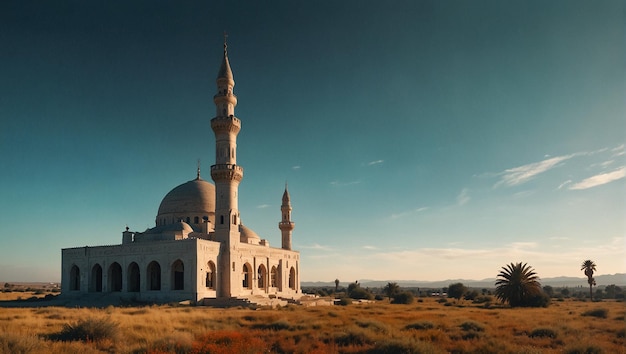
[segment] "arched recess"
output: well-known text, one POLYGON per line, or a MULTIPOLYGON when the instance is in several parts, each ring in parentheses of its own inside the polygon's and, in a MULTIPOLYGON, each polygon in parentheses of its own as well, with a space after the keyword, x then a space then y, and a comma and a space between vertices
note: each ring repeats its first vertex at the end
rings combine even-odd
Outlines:
POLYGON ((215 275, 216 277, 216 267, 214 262, 213 261, 209 261, 207 265, 207 269, 206 273, 205 284, 206 288, 213 289, 215 289, 215 284, 216 280, 215 275))
POLYGON ((109 266, 108 273, 108 287, 109 291, 114 292, 120 292, 122 289, 122 269, 119 263, 115 262, 109 266))
POLYGON ((296 275, 295 268, 293 267, 290 268, 289 279, 289 288, 293 290, 297 289, 296 288, 296 275))
POLYGON ((251 289, 252 287, 252 267, 247 263, 243 265, 243 271, 242 269, 243 275, 242 273, 243 277, 242 285, 244 289, 251 289))
POLYGON ((80 289, 80 269, 74 264, 73 264, 70 270, 70 280, 69 289, 72 291, 79 291, 80 289))
POLYGON ((184 290, 184 263, 179 259, 172 264, 171 269, 171 290, 184 290))
POLYGON ((140 292, 140 270, 138 265, 136 262, 132 262, 128 267, 127 276, 128 292, 140 292))
POLYGON ((274 288, 277 288, 278 286, 278 272, 276 267, 274 266, 273 265, 271 269, 271 273, 270 278, 271 276, 270 282, 270 286, 274 288))
POLYGON ((148 264, 146 275, 148 283, 147 286, 148 290, 161 290, 161 268, 158 262, 153 261, 148 264))
POLYGON ((257 273, 258 280, 258 284, 257 284, 259 289, 265 289, 266 291, 267 283, 267 270, 265 266, 266 265, 261 264, 258 268, 257 273))
POLYGON ((103 275, 102 268, 99 264, 95 264, 92 268, 91 273, 89 285, 89 291, 92 292, 102 292, 103 279, 103 275))

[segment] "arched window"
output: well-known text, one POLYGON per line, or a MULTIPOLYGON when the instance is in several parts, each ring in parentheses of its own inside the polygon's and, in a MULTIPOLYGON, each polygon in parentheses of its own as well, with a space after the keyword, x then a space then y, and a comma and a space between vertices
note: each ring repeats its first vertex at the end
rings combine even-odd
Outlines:
POLYGON ((277 280, 277 269, 274 265, 271 269, 271 287, 275 287, 274 288, 278 287, 277 280))
POLYGON ((72 291, 76 291, 80 290, 80 270, 77 265, 72 265, 70 272, 70 280, 69 289, 72 291))
POLYGON ((120 292, 122 289, 122 269, 119 263, 115 262, 109 266, 108 273, 108 287, 109 291, 114 292, 120 292))
POLYGON ((258 284, 257 284, 259 289, 265 289, 266 287, 267 270, 263 264, 262 264, 258 267, 257 274, 258 280, 258 284))
POLYGON ((215 264, 211 261, 209 261, 207 267, 206 277, 205 282, 205 286, 210 289, 215 289, 215 280, 216 282, 215 273, 215 268, 216 270, 215 264))
POLYGON ((200 217, 196 216, 194 218, 194 223, 197 224, 199 223, 199 218, 200 217))
POLYGON ((294 268, 292 267, 290 268, 289 281, 289 287, 294 290, 296 289, 296 273, 294 268))
POLYGON ((153 261, 148 265, 146 274, 148 283, 148 290, 161 290, 161 268, 158 262, 153 261))
POLYGON ((95 264, 92 268, 89 286, 89 291, 92 292, 102 292, 102 268, 99 264, 95 264))
POLYGON ((128 292, 139 292, 140 290, 140 272, 138 264, 134 262, 132 262, 129 266, 128 268, 127 275, 128 292))
POLYGON ((172 283, 171 281, 172 286, 172 290, 183 290, 184 288, 184 267, 183 262, 179 259, 173 263, 171 268, 172 278, 172 283))
POLYGON ((251 266, 247 263, 243 265, 243 278, 242 285, 244 289, 251 289, 252 285, 251 283, 252 273, 251 266))

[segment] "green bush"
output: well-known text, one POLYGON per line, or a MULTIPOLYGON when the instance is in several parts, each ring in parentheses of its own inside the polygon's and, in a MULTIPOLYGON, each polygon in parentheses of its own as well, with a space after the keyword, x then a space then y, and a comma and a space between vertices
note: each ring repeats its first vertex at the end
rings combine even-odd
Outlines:
POLYGON ((608 310, 603 308, 597 308, 595 309, 589 310, 583 313, 582 315, 585 316, 590 316, 600 318, 607 318, 608 314, 608 310))
POLYGON ((51 335, 50 338, 54 340, 65 341, 98 341, 108 339, 115 341, 119 334, 119 328, 117 323, 105 318, 86 318, 88 319, 78 321, 72 324, 65 324, 59 333, 51 335))
POLYGON ((394 304, 409 304, 413 302, 414 298, 413 294, 410 292, 402 292, 395 295, 392 302, 394 304))
POLYGON ((337 303, 338 305, 345 306, 352 304, 352 299, 351 299, 347 297, 342 297, 337 303))
POLYGON ((556 338, 557 336, 557 332, 552 329, 548 328, 534 328, 529 335, 529 337, 534 338, 538 337, 541 338, 545 337, 552 338, 556 338))

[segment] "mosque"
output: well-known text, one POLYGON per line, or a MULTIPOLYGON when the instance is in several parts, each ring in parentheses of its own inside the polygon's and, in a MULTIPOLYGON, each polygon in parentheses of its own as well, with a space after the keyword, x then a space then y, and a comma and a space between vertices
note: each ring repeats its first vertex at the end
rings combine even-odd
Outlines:
POLYGON ((238 204, 238 187, 243 177, 243 168, 237 164, 237 136, 241 128, 241 120, 233 115, 238 98, 233 94, 234 82, 225 41, 223 58, 217 78, 217 93, 214 97, 216 115, 210 122, 215 135, 216 161, 210 168, 213 184, 201 178, 199 167, 195 179, 179 185, 166 194, 158 209, 155 226, 143 232, 123 231, 121 244, 104 246, 67 248, 62 249, 62 274, 61 287, 62 295, 88 296, 93 293, 103 293, 136 300, 165 302, 189 300, 196 303, 209 299, 223 299, 259 296, 270 298, 297 299, 302 295, 300 285, 300 256, 298 251, 292 250, 292 234, 295 224, 291 219, 291 205, 289 192, 286 187, 282 197, 281 216, 278 226, 282 235, 281 248, 270 247, 269 242, 242 224, 238 204))

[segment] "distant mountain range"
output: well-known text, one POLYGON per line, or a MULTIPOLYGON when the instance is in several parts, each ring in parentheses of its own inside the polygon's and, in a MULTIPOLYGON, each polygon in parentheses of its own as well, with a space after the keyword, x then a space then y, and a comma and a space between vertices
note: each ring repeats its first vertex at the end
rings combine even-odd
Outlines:
MULTIPOLYGON (((372 280, 366 279, 358 280, 362 287, 371 287, 369 288, 383 287, 390 282, 395 282, 401 287, 439 288, 446 287, 454 283, 463 283, 465 286, 475 288, 495 288, 495 278, 489 278, 480 280, 453 279, 438 281, 400 280, 372 280)), ((562 287, 588 287, 587 277, 572 277, 560 276, 562 277, 544 278, 539 281, 543 286, 548 285, 559 288, 562 287)), ((599 275, 594 277, 598 286, 604 286, 614 284, 620 286, 626 286, 626 273, 618 273, 611 275, 599 275)), ((334 281, 328 282, 310 282, 302 281, 300 287, 335 287, 334 281)), ((351 282, 340 281, 340 286, 345 287, 351 282)))

